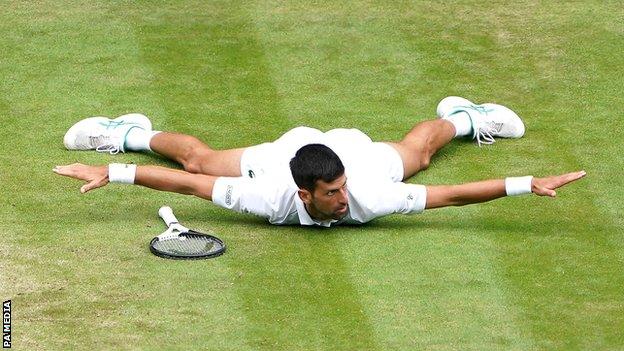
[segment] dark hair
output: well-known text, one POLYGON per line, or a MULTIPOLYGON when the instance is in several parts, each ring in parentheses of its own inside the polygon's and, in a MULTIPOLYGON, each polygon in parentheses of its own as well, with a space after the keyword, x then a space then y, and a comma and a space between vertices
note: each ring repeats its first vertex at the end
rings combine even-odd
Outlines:
POLYGON ((309 144, 300 148, 290 162, 290 167, 293 178, 298 187, 311 191, 315 191, 316 181, 321 180, 325 182, 330 182, 335 180, 339 177, 344 174, 344 167, 340 159, 336 153, 327 146, 320 144, 309 144))

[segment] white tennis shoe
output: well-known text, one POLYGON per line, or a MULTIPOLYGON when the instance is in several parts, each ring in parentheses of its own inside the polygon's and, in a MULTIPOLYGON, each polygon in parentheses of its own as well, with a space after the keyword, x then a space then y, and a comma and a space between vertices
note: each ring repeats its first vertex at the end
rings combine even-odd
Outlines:
POLYGON ((115 154, 119 152, 125 152, 126 137, 131 129, 138 128, 151 131, 152 127, 151 121, 144 115, 135 113, 120 116, 114 119, 110 119, 105 117, 92 117, 81 120, 72 126, 67 132, 64 137, 64 144, 67 149, 72 150, 95 150, 98 152, 107 152, 111 154, 115 154))
POLYGON ((487 103, 479 105, 475 104, 468 100, 460 97, 452 96, 443 99, 437 106, 437 113, 438 117, 443 119, 460 112, 466 112, 470 119, 473 133, 472 138, 477 140, 478 145, 485 144, 491 144, 495 142, 495 137, 508 138, 521 138, 525 132, 525 128, 524 124, 518 115, 510 109, 501 105, 491 103, 487 103))

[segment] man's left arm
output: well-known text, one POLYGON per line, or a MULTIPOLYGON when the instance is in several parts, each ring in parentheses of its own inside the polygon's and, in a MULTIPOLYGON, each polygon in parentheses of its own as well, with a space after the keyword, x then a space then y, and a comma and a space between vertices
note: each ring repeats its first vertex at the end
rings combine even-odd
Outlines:
POLYGON ((540 178, 536 177, 524 177, 488 180, 457 185, 426 186, 426 209, 437 208, 449 206, 461 206, 469 204, 485 202, 509 195, 518 195, 528 193, 533 193, 540 196, 545 196, 556 197, 556 189, 577 180, 585 176, 585 171, 580 171, 560 175, 540 178))

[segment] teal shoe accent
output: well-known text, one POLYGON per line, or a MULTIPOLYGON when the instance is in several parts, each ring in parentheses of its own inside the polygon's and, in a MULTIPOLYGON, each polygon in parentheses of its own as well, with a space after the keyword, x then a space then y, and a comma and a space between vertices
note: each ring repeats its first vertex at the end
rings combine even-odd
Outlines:
POLYGON ((446 116, 450 116, 460 112, 465 112, 469 117, 471 125, 471 132, 473 140, 476 136, 475 122, 470 112, 475 112, 485 115, 487 115, 495 110, 492 108, 488 108, 484 106, 480 105, 476 105, 472 104, 474 105, 455 106, 451 112, 446 116))
POLYGON ((132 129, 137 128, 144 130, 145 129, 137 125, 133 125, 135 126, 130 127, 126 132, 123 138, 122 150, 121 151, 125 153, 127 137, 129 133, 132 129))

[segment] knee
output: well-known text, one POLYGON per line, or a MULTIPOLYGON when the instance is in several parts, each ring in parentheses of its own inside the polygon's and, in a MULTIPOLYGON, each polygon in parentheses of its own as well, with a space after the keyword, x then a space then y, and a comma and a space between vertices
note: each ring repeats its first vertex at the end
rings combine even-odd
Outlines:
POLYGON ((424 170, 430 167, 430 157, 424 156, 425 157, 421 157, 418 162, 419 162, 419 170, 424 170))
POLYGON ((185 171, 192 173, 202 173, 203 166, 210 156, 208 151, 202 148, 192 147, 186 152, 181 163, 185 171))
POLYGON ((431 160, 432 154, 431 149, 427 146, 429 145, 425 144, 415 150, 414 154, 413 154, 416 161, 418 171, 424 170, 428 168, 429 168, 431 160))

